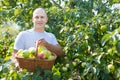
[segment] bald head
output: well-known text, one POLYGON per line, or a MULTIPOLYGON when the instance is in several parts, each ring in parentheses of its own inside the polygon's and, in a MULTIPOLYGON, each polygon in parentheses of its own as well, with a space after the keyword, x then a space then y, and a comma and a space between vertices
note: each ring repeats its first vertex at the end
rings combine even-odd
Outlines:
POLYGON ((45 9, 41 8, 36 8, 38 9, 35 9, 33 13, 33 17, 37 14, 41 14, 47 17, 47 15, 45 9))

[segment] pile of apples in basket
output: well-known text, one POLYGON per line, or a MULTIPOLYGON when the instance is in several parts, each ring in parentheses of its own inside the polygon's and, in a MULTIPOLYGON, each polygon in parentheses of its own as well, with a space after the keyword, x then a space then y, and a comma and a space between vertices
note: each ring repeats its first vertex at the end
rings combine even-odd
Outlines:
POLYGON ((42 59, 42 60, 53 60, 55 57, 54 55, 52 55, 52 53, 46 48, 44 46, 39 46, 37 51, 38 51, 37 54, 36 54, 36 48, 35 47, 30 47, 28 50, 23 50, 23 49, 21 49, 17 52, 17 55, 22 58, 38 58, 38 59, 42 59), (36 54, 36 55, 35 54, 36 54))

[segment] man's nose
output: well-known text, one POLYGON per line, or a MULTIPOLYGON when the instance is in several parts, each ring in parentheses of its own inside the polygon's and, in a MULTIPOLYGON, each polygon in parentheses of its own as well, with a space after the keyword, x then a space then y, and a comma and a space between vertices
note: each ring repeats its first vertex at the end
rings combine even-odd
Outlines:
POLYGON ((39 21, 41 21, 43 19, 39 17, 38 20, 39 21))

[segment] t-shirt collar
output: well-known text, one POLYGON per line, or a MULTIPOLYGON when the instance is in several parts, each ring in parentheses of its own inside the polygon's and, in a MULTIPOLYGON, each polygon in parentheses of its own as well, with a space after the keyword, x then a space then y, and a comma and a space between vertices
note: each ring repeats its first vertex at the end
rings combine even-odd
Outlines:
POLYGON ((39 32, 35 31, 33 27, 31 30, 37 33, 45 33, 47 31, 39 32))

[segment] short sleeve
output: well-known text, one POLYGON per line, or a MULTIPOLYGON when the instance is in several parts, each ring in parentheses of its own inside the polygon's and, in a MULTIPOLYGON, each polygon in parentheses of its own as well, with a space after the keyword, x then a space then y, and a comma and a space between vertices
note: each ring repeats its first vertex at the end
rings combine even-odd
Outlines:
POLYGON ((20 32, 16 38, 15 40, 14 47, 15 50, 24 49, 24 36, 23 32, 20 32))
POLYGON ((53 43, 52 41, 53 45, 57 45, 58 43, 56 38, 54 34, 52 34, 52 39, 53 43))

